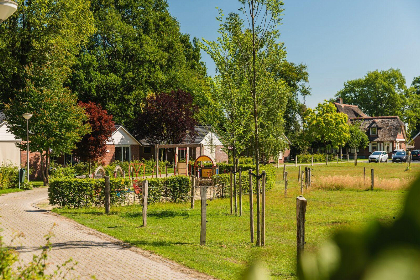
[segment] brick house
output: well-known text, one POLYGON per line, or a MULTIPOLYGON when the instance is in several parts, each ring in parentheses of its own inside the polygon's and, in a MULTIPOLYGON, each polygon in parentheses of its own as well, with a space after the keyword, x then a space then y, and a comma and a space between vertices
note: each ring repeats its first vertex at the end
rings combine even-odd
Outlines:
POLYGON ((415 136, 413 137, 412 142, 412 143, 414 147, 412 147, 416 150, 420 150, 420 132, 415 136))
MULTIPOLYGON (((206 155, 213 159, 215 163, 228 161, 228 156, 223 145, 217 135, 211 131, 211 126, 195 126, 195 137, 193 138, 187 135, 181 143, 166 145, 161 145, 160 150, 160 158, 170 162, 174 161, 175 155, 177 150, 178 160, 185 160, 188 153, 189 160, 193 160, 202 155, 206 155), (170 146, 172 148, 164 148, 170 146), (178 145, 180 147, 173 148, 178 145), (189 145, 192 147, 187 147, 189 145)), ((155 158, 155 146, 144 140, 139 140, 142 145, 140 152, 140 158, 149 159, 155 158)))
MULTIPOLYGON (((398 149, 406 149, 406 140, 407 138, 404 124, 398 116, 387 116, 371 117, 362 112, 356 105, 343 104, 342 99, 338 99, 334 104, 336 107, 338 112, 345 113, 348 117, 350 123, 361 122, 361 127, 366 133, 369 139, 369 145, 367 148, 359 150, 358 153, 361 157, 367 157, 374 151, 378 150, 388 152, 390 157, 393 150, 398 149)), ((354 151, 349 151, 350 149, 342 152, 354 153, 354 151)))
POLYGON ((139 160, 140 148, 141 144, 122 126, 116 125, 111 137, 106 141, 107 150, 105 155, 102 160, 103 165, 107 165, 117 160, 122 162, 135 160, 139 160))

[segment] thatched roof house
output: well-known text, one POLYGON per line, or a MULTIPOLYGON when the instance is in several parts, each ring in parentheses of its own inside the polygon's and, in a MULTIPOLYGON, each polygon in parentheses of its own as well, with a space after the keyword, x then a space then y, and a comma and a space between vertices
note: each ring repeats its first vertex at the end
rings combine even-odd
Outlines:
POLYGON ((347 114, 350 122, 355 122, 357 121, 361 123, 361 127, 366 133, 370 142, 369 147, 359 152, 362 156, 366 156, 376 150, 386 151, 389 153, 396 149, 406 149, 406 135, 405 126, 398 116, 387 116, 371 117, 362 112, 357 105, 342 104, 342 99, 338 99, 334 104, 339 112, 347 114))

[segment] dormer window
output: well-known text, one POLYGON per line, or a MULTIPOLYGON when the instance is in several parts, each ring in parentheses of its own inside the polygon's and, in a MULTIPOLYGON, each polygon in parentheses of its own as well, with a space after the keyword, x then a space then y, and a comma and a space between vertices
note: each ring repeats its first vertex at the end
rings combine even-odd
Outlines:
POLYGON ((377 127, 376 126, 372 126, 370 129, 370 135, 377 135, 377 127))

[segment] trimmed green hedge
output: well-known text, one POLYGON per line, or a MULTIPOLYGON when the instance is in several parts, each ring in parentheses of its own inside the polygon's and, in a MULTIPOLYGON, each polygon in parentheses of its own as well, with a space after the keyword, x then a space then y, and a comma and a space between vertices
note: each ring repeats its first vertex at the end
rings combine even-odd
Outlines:
MULTIPOLYGON (((48 191, 50 204, 75 208, 97 206, 103 205, 105 196, 104 192, 105 186, 105 179, 85 179, 63 178, 58 178, 51 180, 48 191)), ((166 178, 156 178, 148 179, 149 183, 148 196, 148 203, 152 203, 160 201, 172 201, 174 202, 183 201, 189 198, 190 190, 190 181, 188 177, 182 176, 174 176, 166 178)), ((129 179, 121 178, 110 178, 110 196, 112 205, 124 203, 129 195, 135 193, 129 179)), ((141 191, 137 196, 138 200, 142 198, 141 191)))
MULTIPOLYGON (((303 155, 298 155, 298 163, 311 163, 312 157, 313 155, 313 161, 316 162, 325 162, 326 160, 326 154, 301 154, 303 155)), ((333 160, 330 155, 329 157, 329 160, 333 160)))

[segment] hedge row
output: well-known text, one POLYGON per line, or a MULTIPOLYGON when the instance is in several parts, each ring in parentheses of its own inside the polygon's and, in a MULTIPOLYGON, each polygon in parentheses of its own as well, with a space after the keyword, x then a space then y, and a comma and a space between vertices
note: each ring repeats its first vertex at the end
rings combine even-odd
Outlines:
MULTIPOLYGON (((51 180, 48 191, 50 204, 75 208, 95 206, 99 206, 103 205, 105 196, 104 192, 105 186, 105 179, 85 179, 63 178, 58 178, 51 180)), ((171 201, 176 202, 188 199, 190 191, 190 181, 188 177, 182 176, 173 176, 166 178, 157 178, 149 179, 148 202, 152 203, 160 201, 171 201)), ((130 195, 135 195, 138 199, 142 199, 142 191, 137 196, 129 179, 121 178, 110 178, 110 196, 112 205, 124 203, 130 195)))
MULTIPOLYGON (((316 162, 325 162, 326 160, 326 154, 303 154, 297 156, 298 163, 311 163, 313 156, 313 161, 316 162)), ((331 154, 329 157, 330 161, 331 159, 331 154)))

